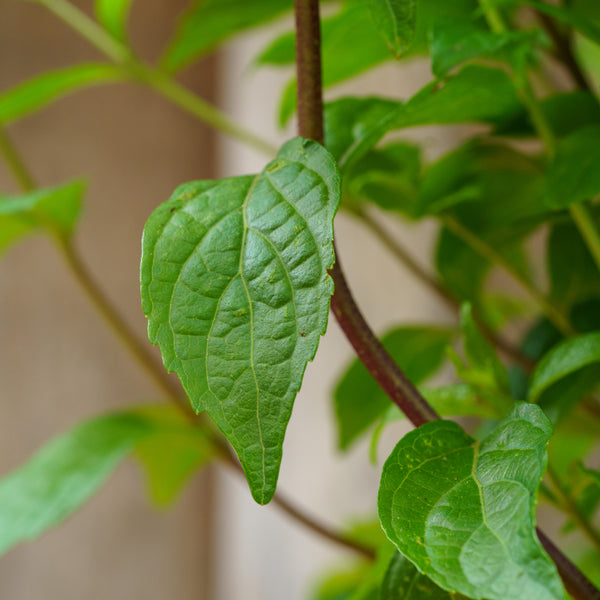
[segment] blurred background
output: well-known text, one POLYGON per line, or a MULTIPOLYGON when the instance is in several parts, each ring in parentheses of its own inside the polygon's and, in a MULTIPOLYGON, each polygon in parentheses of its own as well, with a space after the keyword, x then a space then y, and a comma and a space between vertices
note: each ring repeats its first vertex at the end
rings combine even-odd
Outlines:
MULTIPOLYGON (((18 546, 0 559, 0 597, 13 600, 137 598, 297 600, 308 598, 323 570, 347 560, 352 555, 303 530, 274 507, 254 505, 244 480, 213 466, 195 477, 172 509, 156 512, 146 498, 142 476, 133 461, 127 461, 83 510, 36 541, 18 546)), ((91 88, 67 97, 9 128, 10 133, 39 185, 47 186, 82 177, 89 183, 84 216, 75 242, 96 279, 143 339, 146 326, 139 299, 140 238, 146 218, 181 182, 260 171, 266 157, 219 135, 148 90, 126 83, 91 88)), ((13 247, 0 263, 0 474, 4 474, 26 460, 43 443, 83 419, 132 404, 160 400, 160 395, 95 314, 50 243, 41 236, 13 247)), ((338 528, 374 516, 380 466, 368 463, 366 441, 342 457, 337 450, 330 391, 353 355, 333 319, 314 362, 310 364, 288 429, 278 489, 304 509, 338 528)), ((228 115, 277 145, 294 134, 294 126, 279 131, 275 117, 281 90, 291 73, 252 67, 252 59, 275 34, 291 27, 285 18, 268 27, 242 36, 223 50, 185 70, 180 80, 202 97, 219 105, 228 115)), ((401 323, 450 322, 454 317, 384 251, 383 247, 348 216, 338 215, 336 229, 339 250, 359 303, 377 332, 401 323)), ((41 6, 15 0, 0 0, 0 93, 45 70, 103 58, 94 49, 41 6)), ((134 3, 129 24, 134 47, 146 60, 156 60, 170 37, 185 0, 146 0, 134 3)), ((380 67, 351 84, 335 87, 330 95, 352 93, 408 97, 431 78, 427 63, 415 59, 400 67, 380 67)), ((431 222, 397 229, 418 260, 427 265, 435 229, 431 222)), ((464 134, 463 128, 419 128, 428 158, 441 154, 464 134)), ((15 193, 18 188, 0 163, 0 191, 15 193)), ((400 430, 389 430, 382 445, 391 447, 400 430)), ((91 15, 92 1, 79 1, 75 3, 91 15)))

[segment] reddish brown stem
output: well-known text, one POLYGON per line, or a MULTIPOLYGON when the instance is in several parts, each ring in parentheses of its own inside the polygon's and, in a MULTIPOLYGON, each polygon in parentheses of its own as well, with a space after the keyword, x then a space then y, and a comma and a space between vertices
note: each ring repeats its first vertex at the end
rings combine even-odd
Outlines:
MULTIPOLYGON (((335 293, 332 299, 332 309, 346 336, 352 344, 361 360, 373 377, 412 422, 416 426, 438 419, 438 415, 403 373, 379 342, 358 308, 349 289, 339 262, 339 255, 331 274, 335 284, 335 293)), ((301 136, 323 143, 323 124, 320 37, 319 0, 294 0, 296 19, 296 61, 298 85, 298 128, 301 136)), ((538 528, 537 533, 546 550, 556 564, 567 589, 578 600, 600 600, 599 592, 538 528)))

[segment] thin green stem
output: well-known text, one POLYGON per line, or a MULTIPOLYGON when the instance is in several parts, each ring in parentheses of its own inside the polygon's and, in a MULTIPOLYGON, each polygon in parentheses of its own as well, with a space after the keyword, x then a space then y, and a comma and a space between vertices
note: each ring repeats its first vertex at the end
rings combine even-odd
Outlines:
MULTIPOLYGON (((144 369, 169 400, 183 413, 193 426, 200 427, 205 431, 215 450, 218 457, 227 465, 243 476, 243 472, 240 465, 228 444, 209 424, 201 415, 196 415, 187 402, 178 384, 161 367, 156 365, 147 345, 141 341, 121 316, 104 293, 82 261, 72 244, 55 234, 54 239, 75 279, 80 285, 87 298, 123 345, 144 369)), ((333 543, 353 551, 370 561, 376 557, 373 549, 359 543, 308 515, 279 493, 276 493, 272 501, 293 520, 333 543)), ((19 170, 15 168, 15 164, 21 165, 27 173, 25 164, 15 150, 14 161, 7 162, 17 181, 26 192, 37 187, 31 178, 26 182, 19 177, 19 170)))
POLYGON ((600 534, 584 516, 581 512, 577 504, 571 496, 561 481, 551 464, 548 464, 547 473, 549 479, 552 485, 552 489, 559 503, 560 508, 569 515, 599 552, 600 552, 600 534))
POLYGON ((28 192, 34 190, 36 186, 32 175, 20 156, 12 140, 4 128, 0 126, 0 153, 4 159, 9 169, 13 174, 17 182, 24 192, 28 192))
POLYGON ((267 141, 244 128, 232 120, 224 113, 211 104, 189 90, 167 75, 157 70, 138 63, 132 70, 132 75, 140 82, 151 88, 187 112, 216 129, 249 146, 269 157, 273 157, 277 152, 277 148, 267 141))
POLYGON ((100 26, 74 5, 65 0, 31 0, 44 6, 52 12, 93 45, 112 60, 118 63, 128 63, 132 58, 132 54, 129 48, 111 36, 100 26))
POLYGON ((516 269, 497 251, 451 216, 445 215, 441 217, 443 223, 449 230, 466 243, 481 256, 503 268, 529 295, 536 303, 540 309, 557 328, 566 336, 570 336, 575 333, 569 322, 563 314, 555 308, 549 300, 525 277, 516 269))
POLYGON ((32 0, 43 5, 108 57, 124 67, 132 79, 149 87, 192 115, 216 129, 270 157, 277 153, 277 148, 257 135, 246 129, 232 120, 216 107, 187 89, 165 73, 140 61, 129 48, 115 39, 79 9, 66 0, 32 0))
POLYGON ((182 400, 184 395, 179 385, 161 366, 157 365, 148 344, 141 341, 121 316, 100 287, 82 261, 71 242, 58 238, 58 246, 71 272, 90 302, 119 340, 167 397, 175 401, 180 405, 188 406, 182 400))
MULTIPOLYGON (((417 263, 406 249, 393 237, 366 211, 358 206, 350 208, 346 208, 346 212, 354 216, 375 235, 394 256, 406 267, 408 271, 426 287, 446 306, 457 316, 460 312, 460 302, 442 282, 427 272, 417 263)), ((535 362, 490 328, 475 310, 473 316, 478 327, 486 339, 501 352, 528 372, 533 370, 535 362)))

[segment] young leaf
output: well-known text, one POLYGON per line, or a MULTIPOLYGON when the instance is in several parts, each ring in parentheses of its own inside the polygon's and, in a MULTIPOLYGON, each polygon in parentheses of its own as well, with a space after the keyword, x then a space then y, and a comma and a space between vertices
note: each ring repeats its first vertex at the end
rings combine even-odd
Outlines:
POLYGON ((417 6, 415 0, 367 0, 367 4, 370 10, 375 25, 391 51, 398 58, 409 49, 414 39, 416 27, 416 16, 417 6))
POLYGON ((120 66, 108 64, 82 64, 60 70, 50 71, 36 77, 0 94, 0 123, 7 124, 34 112, 55 100, 71 92, 93 85, 116 82, 125 80, 127 76, 124 70, 120 66))
POLYGON ((475 65, 468 65, 456 74, 442 81, 434 81, 426 86, 405 104, 379 98, 343 98, 327 104, 325 108, 325 136, 326 144, 343 168, 360 157, 390 131, 415 126, 434 124, 454 124, 466 122, 479 122, 495 124, 513 120, 521 111, 521 104, 510 79, 504 71, 475 65))
POLYGON ((567 207, 571 204, 583 201, 594 197, 600 193, 600 145, 598 141, 600 137, 600 125, 593 125, 577 131, 559 142, 555 156, 548 170, 546 197, 548 206, 555 209, 567 207))
POLYGON ((102 417, 80 425, 71 431, 54 440, 41 450, 26 464, 0 480, 0 554, 19 542, 37 537, 47 529, 61 522, 82 505, 93 495, 117 465, 134 447, 136 442, 153 431, 150 423, 139 414, 125 413, 102 417))
POLYGON ((246 0, 196 0, 182 17, 177 31, 162 59, 162 67, 170 72, 182 69, 208 52, 228 38, 240 32, 266 23, 293 7, 292 0, 254 0, 250 3, 246 0))
POLYGON ((592 332, 568 339, 552 349, 544 356, 537 366, 533 374, 530 386, 528 400, 534 403, 546 389, 568 375, 593 364, 600 362, 600 332, 592 332))
POLYGON ((547 462, 546 447, 552 431, 551 425, 539 407, 519 402, 502 422, 482 441, 476 442, 454 422, 437 420, 407 434, 398 444, 384 465, 378 499, 379 513, 384 530, 400 551, 423 573, 445 590, 461 593, 471 598, 485 598, 491 600, 520 600, 525 597, 540 600, 566 600, 566 595, 554 564, 544 551, 535 533, 534 513, 537 490, 547 462))
POLYGON ((63 239, 67 239, 71 236, 82 207, 82 197, 86 186, 80 182, 74 182, 60 187, 41 189, 19 197, 0 197, 0 254, 9 246, 23 236, 41 229, 45 229, 54 233, 63 239))
POLYGON ((125 41, 127 36, 126 31, 126 23, 132 2, 132 0, 95 0, 95 11, 99 21, 107 31, 120 41, 125 41))
MULTIPOLYGON (((341 449, 345 450, 389 408, 390 400, 357 358, 343 375, 336 388, 334 395, 334 401, 339 433, 339 444, 341 449)), ((420 327, 404 327, 390 331, 381 340, 384 346, 414 384, 419 384, 437 371, 444 359, 446 346, 451 342, 453 333, 449 330, 420 327)))
POLYGON ((146 224, 143 239, 141 274, 142 305, 149 322, 149 341, 160 346, 166 368, 177 373, 196 411, 206 410, 237 451, 255 500, 266 504, 275 491, 285 431, 307 362, 314 357, 321 334, 325 331, 333 286, 327 272, 334 262, 332 222, 340 200, 340 177, 332 156, 317 143, 296 138, 284 144, 277 157, 259 175, 193 183, 180 187, 171 199, 156 210, 146 224))
POLYGON ((418 571, 414 564, 397 551, 390 562, 384 578, 381 590, 380 600, 466 600, 464 596, 446 591, 439 587, 428 577, 418 571))
POLYGON ((508 61, 516 65, 521 65, 540 38, 540 33, 536 31, 510 31, 499 33, 495 33, 479 27, 471 20, 455 20, 439 19, 434 21, 431 31, 430 49, 432 61, 432 72, 438 77, 445 77, 450 70, 464 62, 478 58, 496 58, 508 61))

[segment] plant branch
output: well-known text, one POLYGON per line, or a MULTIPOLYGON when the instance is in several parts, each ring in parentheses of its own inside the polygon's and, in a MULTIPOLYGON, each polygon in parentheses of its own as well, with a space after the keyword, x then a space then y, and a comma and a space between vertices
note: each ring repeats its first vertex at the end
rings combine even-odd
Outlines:
POLYGON ((579 88, 592 91, 591 87, 583 71, 579 65, 572 50, 569 38, 560 31, 552 18, 548 15, 539 11, 535 11, 542 24, 552 41, 555 47, 557 56, 566 66, 574 81, 579 88))
POLYGON ((498 252, 484 241, 468 229, 462 225, 459 221, 448 215, 443 215, 441 219, 444 225, 453 233, 461 239, 480 255, 492 263, 501 266, 529 295, 536 303, 540 309, 548 318, 564 335, 569 336, 575 333, 571 325, 564 315, 553 306, 551 302, 498 252))
MULTIPOLYGON (((416 426, 438 419, 438 415, 401 371, 384 349, 369 327, 353 299, 340 266, 339 257, 331 273, 335 284, 335 291, 332 301, 332 308, 335 315, 362 362, 386 392, 416 426)), ((320 77, 320 68, 315 68, 315 64, 320 61, 319 0, 294 0, 296 20, 298 95, 298 104, 304 101, 305 109, 299 116, 299 134, 322 143, 322 101, 322 85, 320 77), (304 121, 306 111, 312 111, 312 115, 304 121), (316 37, 308 37, 309 32, 316 37)), ((578 569, 562 554, 539 529, 538 535, 547 551, 554 561, 569 591, 578 599, 599 598, 600 594, 578 569)))
POLYGON ((31 0, 44 6, 52 12, 109 58, 123 67, 133 81, 146 85, 187 112, 216 129, 270 157, 276 155, 277 149, 271 144, 232 120, 224 113, 208 102, 192 92, 161 71, 144 63, 135 56, 131 49, 111 36, 101 27, 78 8, 66 0, 31 0))
MULTIPOLYGON (((228 444, 223 439, 200 415, 196 415, 184 398, 182 391, 176 381, 157 365, 146 344, 139 339, 104 293, 91 274, 70 242, 56 236, 57 244, 74 277, 80 285, 86 296, 125 347, 144 369, 169 400, 179 409, 194 426, 202 428, 210 439, 219 457, 226 464, 243 476, 243 470, 228 444)), ((292 519, 330 542, 356 552, 371 561, 375 558, 375 551, 338 532, 305 513, 278 492, 271 501, 292 519)), ((9 168, 22 189, 27 192, 36 189, 37 185, 31 176, 21 177, 22 173, 29 174, 28 169, 8 137, 0 127, 0 132, 8 142, 9 154, 5 153, 5 145, 0 145, 0 150, 9 168)))
POLYGON ((28 192, 34 190, 36 186, 32 175, 21 158, 12 140, 4 128, 0 125, 0 153, 3 157, 9 169, 13 174, 16 181, 23 191, 28 192))
MULTIPOLYGON (((359 358, 377 382, 406 416, 417 426, 439 418, 436 412, 425 400, 383 347, 364 318, 351 293, 342 270, 338 253, 336 251, 336 262, 330 273, 335 285, 335 291, 331 303, 331 308, 347 338, 354 348, 359 358)), ((319 6, 318 0, 294 0, 296 23, 296 58, 298 89, 298 119, 299 135, 323 143, 323 113, 321 67, 319 6)))
POLYGON ((581 529, 595 547, 598 552, 600 552, 600 535, 588 520, 584 517, 576 503, 564 486, 556 472, 549 462, 547 469, 547 474, 552 485, 553 491, 559 502, 559 507, 569 515, 581 529))
MULTIPOLYGON (((443 284, 443 283, 427 272, 415 261, 408 251, 379 224, 369 213, 360 207, 353 207, 347 211, 358 218, 367 228, 371 230, 384 245, 409 271, 415 277, 455 314, 459 314, 461 303, 443 284)), ((473 316, 477 326, 486 339, 500 351, 515 363, 528 372, 532 371, 535 366, 535 362, 490 328, 478 312, 474 312, 473 316)))

